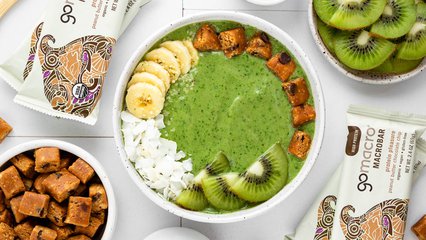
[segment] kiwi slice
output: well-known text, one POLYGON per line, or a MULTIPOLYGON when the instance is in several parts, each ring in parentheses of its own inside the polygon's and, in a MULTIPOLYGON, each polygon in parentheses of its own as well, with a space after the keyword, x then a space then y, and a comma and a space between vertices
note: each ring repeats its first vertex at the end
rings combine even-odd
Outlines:
POLYGON ((417 4, 417 16, 416 21, 405 37, 405 41, 401 43, 398 49, 397 57, 401 59, 410 60, 415 60, 420 59, 426 56, 426 4, 422 2, 417 4))
POLYGON ((205 196, 203 191, 202 184, 202 180, 207 177, 212 176, 228 171, 230 168, 229 161, 223 152, 219 152, 215 157, 215 159, 196 175, 192 183, 184 190, 178 195, 176 199, 176 203, 182 207, 187 209, 196 211, 200 211, 204 209, 208 206, 208 201, 205 196))
POLYGON ((338 0, 314 0, 313 2, 315 11, 318 16, 322 21, 328 25, 329 25, 330 20, 333 16, 334 14, 337 10, 339 6, 338 0))
POLYGON ((327 25, 322 21, 320 20, 322 19, 317 18, 317 26, 318 32, 323 42, 327 48, 331 53, 334 53, 334 37, 338 30, 327 25))
POLYGON ((280 143, 276 143, 262 155, 243 173, 239 177, 236 183, 231 188, 232 191, 241 198, 249 202, 262 202, 268 200, 281 190, 286 184, 288 176, 288 159, 280 143))
POLYGON ((209 177, 202 179, 202 187, 204 191, 206 197, 211 205, 218 209, 223 210, 230 211, 239 209, 243 207, 246 203, 231 191, 230 188, 239 178, 237 173, 227 173, 217 176, 209 177))
POLYGON ((328 24, 339 29, 344 30, 355 30, 364 28, 372 24, 379 19, 381 15, 384 10, 387 0, 338 0, 339 4, 340 4, 337 10, 333 15, 328 24))
POLYGON ((360 30, 356 31, 347 32, 349 31, 339 32, 337 35, 334 43, 336 56, 341 62, 350 68, 358 70, 370 70, 380 65, 388 59, 395 50, 395 44, 387 40, 373 36, 368 32, 364 30, 360 30))
POLYGON ((398 59, 395 54, 393 56, 386 60, 383 64, 378 67, 373 69, 372 71, 377 73, 388 74, 401 74, 409 72, 416 68, 422 61, 422 59, 414 60, 408 60, 398 59))
POLYGON ((414 0, 389 0, 381 16, 378 21, 373 24, 370 31, 373 35, 378 36, 385 38, 390 39, 398 38, 408 33, 416 21, 416 6, 414 0))

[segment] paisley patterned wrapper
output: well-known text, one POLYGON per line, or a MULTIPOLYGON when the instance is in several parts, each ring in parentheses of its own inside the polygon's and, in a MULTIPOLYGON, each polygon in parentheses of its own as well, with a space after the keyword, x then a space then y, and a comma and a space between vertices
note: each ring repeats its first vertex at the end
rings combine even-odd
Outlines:
MULTIPOLYGON (((412 152, 414 158, 409 164, 409 172, 400 175, 399 180, 393 186, 399 188, 389 193, 389 188, 383 187, 390 183, 389 179, 382 177, 387 175, 382 172, 380 177, 366 182, 372 184, 373 188, 371 193, 376 195, 367 197, 361 197, 363 192, 358 190, 352 191, 349 181, 352 173, 358 173, 354 179, 360 181, 359 174, 359 168, 344 169, 347 159, 340 165, 317 198, 297 228, 295 234, 284 236, 289 240, 294 240, 367 239, 402 239, 405 229, 405 224, 408 205, 409 194, 412 182, 417 180, 426 164, 426 141, 420 138, 414 144, 412 152)), ((425 129, 425 117, 393 113, 389 113, 356 107, 352 107, 353 110, 359 114, 368 116, 361 117, 357 116, 356 124, 372 126, 380 125, 389 127, 393 129, 411 129, 417 138, 425 129), (369 116, 373 113, 382 120, 378 120, 369 116), (365 117, 368 119, 358 122, 365 117)), ((350 135, 348 139, 354 139, 350 135)), ((400 157, 405 155, 401 153, 400 157)), ((353 121, 350 126, 354 125, 353 121)))

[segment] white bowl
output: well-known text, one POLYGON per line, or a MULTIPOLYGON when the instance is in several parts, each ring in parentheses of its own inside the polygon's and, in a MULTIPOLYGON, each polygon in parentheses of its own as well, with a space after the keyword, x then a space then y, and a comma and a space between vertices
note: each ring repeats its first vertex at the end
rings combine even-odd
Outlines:
POLYGON ((324 55, 326 59, 330 62, 332 66, 345 75, 355 80, 365 83, 370 84, 381 85, 397 83, 406 80, 415 76, 421 72, 426 68, 426 58, 422 61, 418 67, 409 72, 402 74, 397 75, 393 74, 385 75, 387 74, 377 74, 354 70, 349 68, 340 62, 327 48, 323 42, 318 32, 317 27, 317 22, 316 15, 313 4, 313 0, 310 0, 308 11, 309 24, 311 32, 315 42, 319 48, 319 49, 324 55))
POLYGON ((154 34, 148 39, 144 41, 127 63, 117 85, 113 110, 113 124, 115 141, 123 163, 131 177, 144 194, 159 206, 176 215, 199 222, 220 223, 234 222, 244 220, 258 215, 265 212, 286 199, 301 183, 305 179, 312 167, 319 153, 323 138, 325 123, 325 113, 324 100, 321 86, 316 73, 308 57, 295 41, 286 33, 274 25, 266 21, 251 15, 245 14, 239 12, 223 11, 213 11, 189 16, 178 20, 168 25, 154 34), (165 35, 178 28, 196 22, 210 21, 211 20, 229 20, 253 26, 264 31, 284 44, 297 59, 305 71, 309 79, 314 96, 316 112, 317 112, 315 134, 310 152, 303 167, 300 171, 296 178, 271 199, 255 207, 248 209, 226 214, 210 214, 186 210, 169 201, 165 200, 148 187, 128 159, 124 150, 120 116, 123 106, 123 101, 125 94, 127 84, 133 71, 140 60, 144 55, 153 45, 157 41, 165 35))
POLYGON ((167 239, 180 240, 209 240, 207 237, 200 233, 192 229, 180 227, 174 227, 170 228, 167 228, 159 230, 151 234, 143 240, 163 240, 167 239))
POLYGON ((91 154, 79 147, 75 145, 66 142, 55 140, 35 140, 18 145, 2 154, 1 153, 0 160, 0 166, 1 166, 15 156, 21 153, 43 147, 56 147, 62 150, 70 153, 80 158, 85 160, 88 164, 92 166, 96 173, 99 177, 106 191, 108 199, 108 212, 105 229, 103 234, 101 238, 103 240, 112 240, 116 225, 116 203, 114 194, 112 186, 108 177, 105 171, 101 165, 91 154))
POLYGON ((246 0, 247 2, 258 5, 263 6, 269 6, 278 4, 283 2, 287 0, 246 0))

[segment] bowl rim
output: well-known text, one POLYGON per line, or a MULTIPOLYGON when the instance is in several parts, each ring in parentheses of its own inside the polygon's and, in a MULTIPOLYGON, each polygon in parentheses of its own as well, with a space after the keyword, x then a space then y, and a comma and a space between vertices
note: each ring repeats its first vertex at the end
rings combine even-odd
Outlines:
POLYGON ((332 66, 338 70, 338 71, 352 79, 364 83, 374 85, 385 85, 403 82, 417 75, 421 72, 426 69, 426 59, 425 57, 418 67, 409 72, 397 75, 376 74, 353 70, 351 70, 344 66, 328 49, 323 42, 318 32, 317 27, 316 20, 317 22, 315 10, 314 12, 313 0, 310 0, 308 8, 308 22, 311 34, 315 43, 318 47, 320 51, 332 66), (378 76, 382 77, 378 79, 373 78, 378 76), (355 74, 355 72, 359 72, 360 75, 355 74))
POLYGON ((91 166, 92 166, 96 173, 99 177, 106 191, 108 200, 108 216, 107 218, 104 232, 101 238, 103 240, 112 240, 115 231, 117 218, 116 209, 116 202, 114 193, 113 188, 107 175, 106 172, 100 163, 95 157, 85 150, 80 147, 70 143, 58 140, 44 139, 40 139, 26 142, 19 144, 12 148, 6 151, 0 155, 0 167, 7 162, 12 158, 17 155, 21 153, 43 147, 56 147, 61 150, 66 151, 73 154, 78 157, 85 160, 91 166))
POLYGON ((235 11, 209 11, 184 17, 173 22, 162 28, 147 39, 139 46, 125 66, 118 83, 115 94, 113 106, 113 127, 116 146, 123 164, 132 179, 142 192, 152 201, 167 211, 181 217, 195 221, 211 223, 227 223, 240 221, 255 217, 281 202, 297 189, 304 180, 312 168, 319 154, 322 145, 325 127, 325 108, 323 92, 318 76, 311 62, 306 54, 298 44, 285 32, 273 24, 266 21, 255 16, 235 11), (303 166, 295 178, 278 193, 272 198, 267 201, 252 208, 241 210, 235 212, 222 214, 211 214, 186 210, 161 197, 145 184, 145 183, 126 156, 124 149, 121 128, 121 120, 120 115, 124 102, 124 97, 127 84, 131 74, 139 61, 148 50, 160 39, 172 31, 180 27, 197 22, 209 21, 222 20, 234 21, 253 26, 261 30, 266 32, 281 42, 297 59, 308 77, 314 97, 316 112, 316 119, 315 132, 310 151, 303 166))
POLYGON ((280 3, 287 1, 285 0, 271 0, 268 2, 260 0, 245 0, 248 2, 252 4, 258 5, 261 6, 269 6, 276 5, 280 3))

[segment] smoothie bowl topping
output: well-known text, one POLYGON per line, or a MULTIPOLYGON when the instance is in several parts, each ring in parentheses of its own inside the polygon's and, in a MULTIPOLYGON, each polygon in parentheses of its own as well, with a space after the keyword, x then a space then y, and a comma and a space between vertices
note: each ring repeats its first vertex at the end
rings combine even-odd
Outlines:
POLYGON ((164 198, 185 209, 213 214, 232 212, 256 206, 272 198, 299 174, 310 150, 315 131, 316 108, 307 75, 297 60, 280 41, 254 27, 231 21, 210 21, 189 24, 172 31, 156 42, 142 58, 128 81, 121 116, 121 131, 126 156, 148 186, 164 198))

